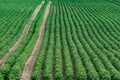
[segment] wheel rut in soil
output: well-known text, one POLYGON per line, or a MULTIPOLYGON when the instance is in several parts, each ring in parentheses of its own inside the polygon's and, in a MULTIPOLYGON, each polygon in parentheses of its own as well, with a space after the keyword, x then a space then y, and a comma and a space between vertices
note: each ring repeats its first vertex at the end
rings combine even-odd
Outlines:
POLYGON ((45 11, 43 20, 41 25, 40 26, 39 35, 34 47, 32 51, 30 56, 26 62, 22 72, 21 79, 19 80, 30 80, 31 75, 33 71, 34 63, 35 65, 36 58, 39 52, 42 42, 44 36, 44 32, 46 25, 45 25, 47 20, 48 14, 49 16, 51 2, 50 0, 47 6, 45 11))

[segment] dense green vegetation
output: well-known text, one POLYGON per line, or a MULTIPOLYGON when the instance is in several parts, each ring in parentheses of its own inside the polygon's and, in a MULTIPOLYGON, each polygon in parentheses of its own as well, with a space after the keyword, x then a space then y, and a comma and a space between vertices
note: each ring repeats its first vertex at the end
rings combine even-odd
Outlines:
POLYGON ((40 0, 29 0, 31 1, 25 0, 18 0, 20 1, 14 0, 0 0, 0 59, 4 56, 6 52, 10 49, 19 37, 21 34, 26 24, 30 18, 32 13, 33 13, 34 10, 41 1, 42 0, 38 1, 40 0))
POLYGON ((33 8, 37 8, 35 7, 43 0, 0 0, 0 9, 4 9, 2 8, 7 9, 12 9, 20 11, 19 10, 21 11, 26 10, 30 11, 35 9, 33 8))
POLYGON ((119 22, 120 18, 118 12, 119 14, 119 11, 120 7, 109 2, 105 0, 60 0, 58 1, 54 0, 53 3, 54 3, 51 8, 51 12, 48 19, 46 26, 45 34, 42 46, 35 65, 33 74, 31 78, 31 80, 37 80, 42 77, 43 79, 44 80, 51 80, 49 79, 53 78, 56 80, 63 80, 61 79, 70 80, 74 80, 72 79, 81 80, 87 80, 85 79, 92 80, 120 80, 120 76, 119 78, 120 72, 120 65, 120 56, 119 52, 120 50, 119 42, 120 40, 118 36, 120 35, 119 32, 119 26, 120 26, 119 22))
MULTIPOLYGON (((14 52, 8 59, 2 68, 1 70, 0 68, 0 78, 1 76, 0 80, 19 80, 25 63, 29 56, 31 51, 32 51, 33 48, 37 38, 38 37, 39 29, 40 24, 41 24, 44 13, 45 8, 48 2, 46 0, 46 2, 43 6, 39 13, 38 14, 36 18, 33 22, 29 31, 28 35, 26 37, 14 52)), ((22 11, 19 11, 19 13, 16 13, 14 12, 14 14, 19 14, 19 15, 17 18, 17 15, 13 15, 7 14, 13 18, 10 19, 14 21, 12 21, 11 22, 13 25, 14 26, 10 25, 8 27, 9 29, 6 28, 6 33, 5 31, 4 33, 5 29, 4 27, 7 27, 5 26, 3 26, 3 31, 1 31, 1 37, 0 39, 3 40, 5 34, 5 37, 8 37, 4 39, 7 39, 3 41, 1 41, 1 45, 0 46, 4 47, 2 48, 4 49, 1 49, 0 57, 2 58, 2 56, 7 52, 5 51, 9 50, 9 46, 10 47, 15 43, 17 39, 20 35, 22 33, 23 29, 25 26, 31 15, 31 13, 27 14, 26 15, 27 17, 21 16, 26 14, 23 14, 23 12, 25 13, 27 11, 20 12, 22 11), (19 24, 18 25, 16 22, 18 19, 19 24), (25 22, 23 24, 23 21, 27 21, 25 22), (2 34, 3 32, 3 37, 2 38, 2 34), (16 23, 16 24, 13 24, 14 23, 12 22, 16 23), (19 17, 21 18, 19 19, 18 17, 19 17), (8 44, 11 43, 10 45, 8 44), (15 21, 13 20, 17 20, 15 21), (14 35, 13 33, 14 31, 14 35), (15 41, 14 39, 15 37, 15 41), (8 45, 8 49, 7 47, 8 45), (3 52, 4 50, 4 54, 3 52), (17 25, 19 26, 16 26, 17 25), (21 12, 21 14, 20 13, 21 12)), ((36 8, 37 4, 33 4, 34 8, 33 10, 31 9, 28 8, 28 10, 32 11, 33 14, 33 11, 36 8)), ((27 7, 26 6, 24 2, 24 6, 23 8, 27 7)), ((1 29, 2 27, 2 26, 0 26, 1 29)), ((13 10, 14 11, 16 10, 17 9, 13 10)), ((10 11, 9 8, 8 10, 10 11)), ((11 21, 9 21, 7 21, 9 22, 11 21)), ((6 24, 8 24, 7 22, 6 24)), ((12 14, 12 11, 11 12, 12 14)))
MULTIPOLYGON (((120 23, 120 0, 52 0, 52 2, 49 15, 47 19, 45 32, 41 47, 35 63, 33 72, 30 80, 48 80, 52 79, 57 80, 120 80, 120 23)), ((1 59, 9 49, 15 42, 18 38, 22 32, 26 23, 29 19, 31 15, 36 7, 42 0, 0 0, 0 56, 1 59)), ((46 0, 45 4, 43 5, 36 18, 33 22, 31 26, 30 30, 28 34, 17 48, 10 56, 7 60, 4 65, 0 70, 0 80, 19 80, 25 63, 29 57, 31 52, 33 49, 35 44, 38 37, 39 31, 40 26, 43 19, 44 13, 49 0, 46 0)))

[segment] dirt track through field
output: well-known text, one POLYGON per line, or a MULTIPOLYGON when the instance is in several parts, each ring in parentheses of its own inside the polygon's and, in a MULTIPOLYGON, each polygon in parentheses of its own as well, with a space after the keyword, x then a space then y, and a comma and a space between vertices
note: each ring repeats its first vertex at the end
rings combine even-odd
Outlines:
POLYGON ((33 71, 34 64, 36 60, 37 54, 38 54, 42 43, 42 38, 43 40, 45 26, 47 20, 48 14, 49 16, 50 9, 51 1, 50 1, 47 6, 45 12, 43 20, 41 26, 40 25, 39 35, 34 47, 29 58, 26 62, 24 67, 23 70, 21 77, 21 79, 19 80, 30 80, 31 75, 33 71))
POLYGON ((3 66, 7 59, 16 49, 26 36, 27 35, 31 25, 33 21, 36 17, 39 11, 44 3, 44 1, 42 1, 42 3, 38 5, 38 6, 35 10, 27 24, 26 24, 24 29, 21 35, 14 45, 13 44, 12 48, 9 49, 9 50, 6 54, 0 61, 0 68, 3 66))

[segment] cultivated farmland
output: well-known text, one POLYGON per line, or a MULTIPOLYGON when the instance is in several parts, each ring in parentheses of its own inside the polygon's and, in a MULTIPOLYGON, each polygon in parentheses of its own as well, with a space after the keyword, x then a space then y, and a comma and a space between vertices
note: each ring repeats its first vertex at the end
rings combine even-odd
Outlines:
POLYGON ((120 0, 0 0, 0 80, 120 80, 120 0))

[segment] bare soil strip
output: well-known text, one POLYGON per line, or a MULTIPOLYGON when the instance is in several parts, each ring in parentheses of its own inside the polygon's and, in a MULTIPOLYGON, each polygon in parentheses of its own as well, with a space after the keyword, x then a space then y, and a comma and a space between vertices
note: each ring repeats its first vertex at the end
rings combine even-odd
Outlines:
POLYGON ((30 27, 33 21, 36 17, 39 11, 44 3, 44 1, 42 1, 42 3, 38 5, 38 6, 35 10, 27 24, 26 24, 24 29, 21 35, 14 45, 13 44, 12 48, 10 48, 8 52, 6 54, 0 61, 0 68, 3 66, 7 59, 16 49, 26 36, 28 33, 30 27))
POLYGON ((34 64, 36 60, 37 54, 38 54, 42 43, 42 38, 43 40, 45 26, 47 20, 48 14, 49 16, 50 9, 51 1, 50 1, 47 6, 47 7, 45 11, 44 17, 42 23, 40 27, 39 34, 38 38, 33 49, 29 58, 26 62, 24 67, 23 70, 21 77, 21 79, 19 80, 30 80, 31 75, 33 71, 34 64))

